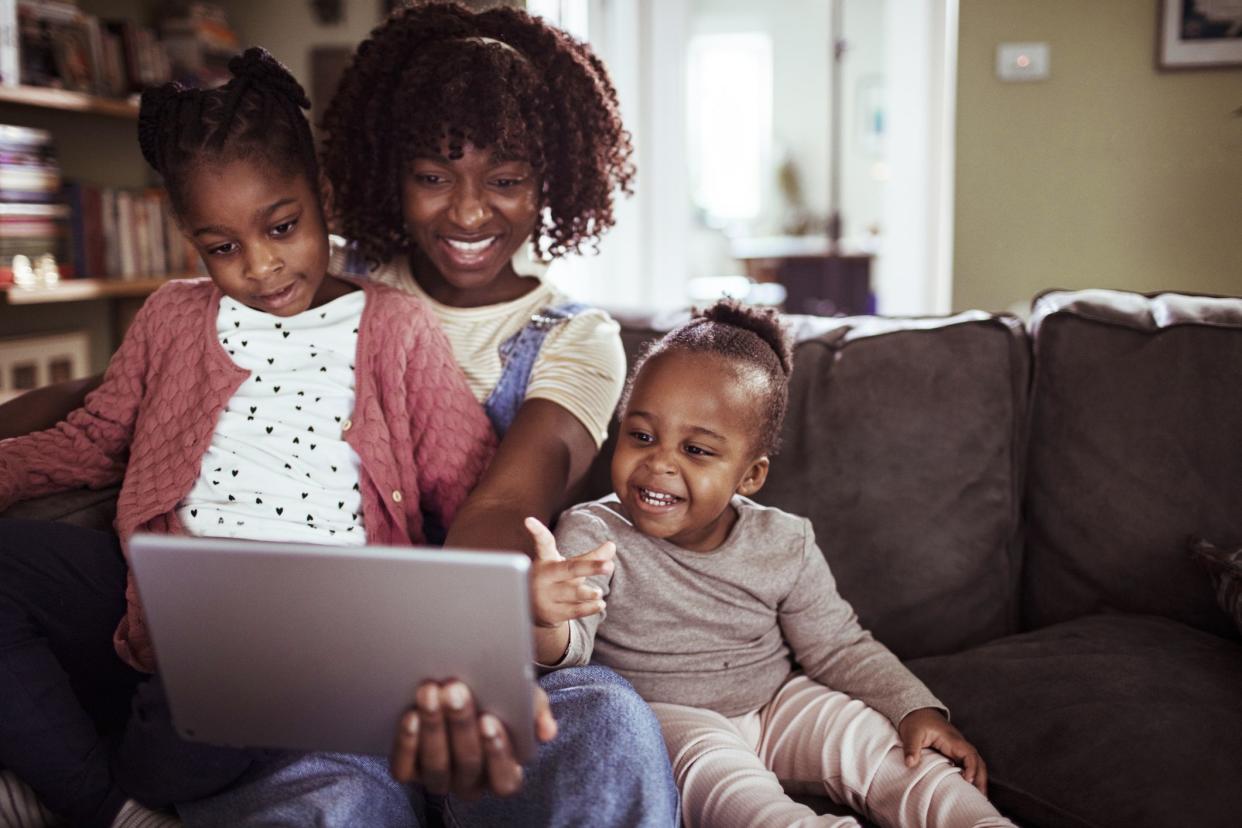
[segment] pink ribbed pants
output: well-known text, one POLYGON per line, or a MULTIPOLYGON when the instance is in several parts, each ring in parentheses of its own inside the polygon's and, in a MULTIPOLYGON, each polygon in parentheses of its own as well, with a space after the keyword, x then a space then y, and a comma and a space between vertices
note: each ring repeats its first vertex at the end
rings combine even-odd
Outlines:
POLYGON ((885 717, 863 703, 797 674, 782 686, 772 701, 757 711, 730 718, 704 709, 661 703, 651 705, 660 721, 682 801, 683 823, 689 828, 758 828, 762 826, 858 826, 854 817, 817 816, 809 807, 794 802, 784 791, 823 794, 884 826, 903 828, 918 826, 1004 826, 1013 827, 945 756, 925 749, 919 767, 907 769, 898 733, 885 717))

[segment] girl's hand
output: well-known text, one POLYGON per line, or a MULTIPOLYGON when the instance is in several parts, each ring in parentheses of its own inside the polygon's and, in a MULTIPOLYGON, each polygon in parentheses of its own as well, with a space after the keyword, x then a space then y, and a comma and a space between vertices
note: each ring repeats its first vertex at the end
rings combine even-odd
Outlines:
POLYGON ((921 761, 921 750, 926 747, 936 750, 963 768, 963 777, 986 795, 987 772, 985 763, 974 746, 965 739, 958 729, 948 722, 940 711, 932 708, 922 708, 907 714, 900 722, 898 730, 903 746, 906 765, 911 768, 917 767, 921 761))
MULTIPOLYGON (((462 682, 452 681, 444 683, 428 682, 419 687, 414 708, 407 711, 400 720, 390 759, 390 772, 401 783, 420 783, 432 794, 474 798, 488 792, 501 797, 516 794, 522 788, 523 770, 515 758, 504 726, 493 714, 477 714, 471 692, 462 682)), ((556 736, 557 726, 551 713, 546 692, 535 687, 535 733, 540 743, 549 741, 556 736)))
POLYGON ((610 574, 614 567, 615 545, 609 540, 587 554, 567 560, 561 556, 552 533, 537 518, 529 517, 523 522, 535 544, 535 556, 530 573, 532 609, 536 626, 554 628, 572 619, 588 616, 602 612, 606 606, 600 589, 585 583, 585 577, 610 574))

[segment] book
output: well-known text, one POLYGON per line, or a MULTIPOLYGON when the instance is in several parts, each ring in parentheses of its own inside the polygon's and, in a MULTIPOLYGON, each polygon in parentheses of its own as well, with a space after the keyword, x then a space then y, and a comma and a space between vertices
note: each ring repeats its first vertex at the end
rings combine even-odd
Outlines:
POLYGON ((78 19, 51 24, 50 31, 53 57, 57 74, 63 87, 68 90, 91 94, 96 91, 97 68, 92 58, 89 31, 82 15, 78 19))
POLYGON ((17 0, 0 0, 0 86, 17 86, 21 83, 20 64, 19 33, 17 11, 17 0))
POLYGON ((88 209, 86 192, 88 187, 77 182, 67 182, 64 187, 64 200, 69 212, 69 228, 71 239, 71 253, 74 272, 78 276, 96 275, 91 271, 88 261, 88 248, 89 242, 86 226, 88 209))
POLYGON ((28 127, 0 124, 0 147, 35 149, 46 148, 52 146, 52 137, 50 132, 46 130, 28 127))
POLYGON ((102 274, 110 277, 119 276, 121 272, 120 247, 118 242, 117 207, 117 190, 110 188, 102 188, 100 192, 100 221, 103 234, 105 240, 104 251, 105 266, 102 274))
POLYGON ((33 262, 45 254, 50 254, 55 258, 60 278, 71 278, 76 272, 72 261, 71 240, 69 229, 70 210, 65 204, 46 204, 0 203, 0 269, 11 282, 13 274, 13 257, 23 255, 33 262))
POLYGON ((240 39, 229 23, 222 7, 216 3, 194 2, 185 5, 175 13, 166 16, 159 22, 159 34, 171 61, 173 74, 178 81, 192 86, 211 87, 226 82, 229 77, 227 61, 241 50, 240 39))
POLYGON ((32 0, 17 0, 18 41, 21 84, 28 85, 47 86, 60 88, 64 86, 58 71, 53 40, 53 31, 58 23, 72 20, 79 11, 76 7, 51 0, 36 2, 32 0))
POLYGON ((126 190, 118 190, 115 195, 116 231, 114 237, 118 252, 118 270, 113 274, 123 279, 133 279, 137 274, 137 261, 135 251, 136 241, 132 193, 126 190))
POLYGON ((149 244, 149 258, 151 262, 151 273, 163 275, 169 273, 169 266, 166 253, 167 247, 166 237, 169 231, 164 221, 164 214, 161 198, 163 190, 159 188, 148 188, 145 192, 150 239, 149 244))

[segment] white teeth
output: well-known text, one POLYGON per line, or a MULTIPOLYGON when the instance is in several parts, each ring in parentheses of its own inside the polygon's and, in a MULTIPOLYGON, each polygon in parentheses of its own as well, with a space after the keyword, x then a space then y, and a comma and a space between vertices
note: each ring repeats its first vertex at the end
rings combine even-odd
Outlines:
POLYGON ((446 240, 449 245, 456 250, 469 253, 478 252, 482 251, 492 244, 496 237, 491 237, 475 242, 466 242, 449 238, 446 240))
POLYGON ((682 499, 674 495, 661 492, 657 492, 640 487, 639 491, 640 499, 651 505, 660 506, 668 506, 677 502, 682 499))

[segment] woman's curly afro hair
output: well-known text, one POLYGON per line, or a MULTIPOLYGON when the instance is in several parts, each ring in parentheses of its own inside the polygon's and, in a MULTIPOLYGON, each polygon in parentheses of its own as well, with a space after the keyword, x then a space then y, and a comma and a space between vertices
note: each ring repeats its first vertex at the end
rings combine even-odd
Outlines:
POLYGON ((490 150, 496 157, 530 162, 541 183, 540 224, 535 233, 536 253, 544 261, 594 246, 613 222, 613 192, 632 192, 631 138, 621 125, 615 91, 601 61, 584 44, 521 10, 501 6, 477 13, 455 3, 435 2, 398 10, 359 46, 325 114, 323 167, 332 186, 337 229, 360 246, 366 257, 383 262, 410 247, 401 204, 402 174, 409 160, 422 153, 459 158, 466 143, 490 150))
POLYGON ((779 450, 781 430, 788 403, 788 385, 793 366, 793 353, 789 336, 776 311, 748 306, 731 299, 721 299, 711 307, 694 312, 691 319, 645 347, 631 371, 622 395, 619 412, 625 411, 636 380, 646 363, 661 354, 677 351, 715 355, 738 364, 742 369, 750 372, 764 387, 756 397, 755 446, 759 453, 771 456, 779 450))

